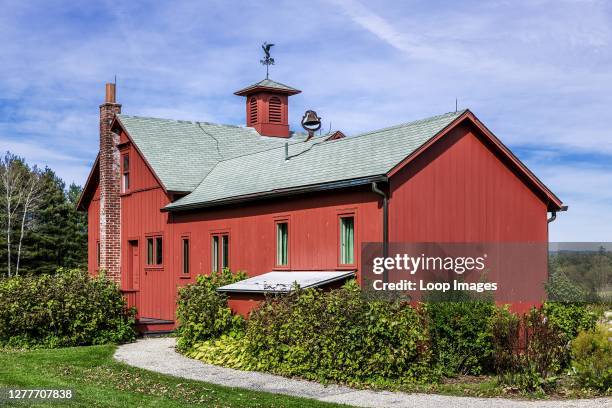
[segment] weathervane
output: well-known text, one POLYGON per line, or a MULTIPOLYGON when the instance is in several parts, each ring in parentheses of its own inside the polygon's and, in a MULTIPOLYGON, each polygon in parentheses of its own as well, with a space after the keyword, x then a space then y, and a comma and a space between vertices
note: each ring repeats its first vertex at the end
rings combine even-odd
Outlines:
POLYGON ((275 61, 274 60, 270 55, 270 48, 274 46, 274 44, 269 44, 265 41, 261 46, 265 54, 264 58, 260 60, 261 64, 266 66, 266 79, 268 79, 269 75, 269 67, 270 65, 274 65, 275 61))

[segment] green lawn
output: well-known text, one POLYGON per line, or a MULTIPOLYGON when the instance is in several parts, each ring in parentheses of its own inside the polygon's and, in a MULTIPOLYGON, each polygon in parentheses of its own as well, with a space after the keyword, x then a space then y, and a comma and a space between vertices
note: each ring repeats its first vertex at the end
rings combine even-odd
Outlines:
MULTIPOLYGON (((131 367, 113 360, 114 346, 94 346, 49 350, 17 351, 0 350, 0 387, 59 389, 71 389, 77 394, 73 400, 53 404, 53 406, 88 407, 186 407, 196 405, 207 407, 327 407, 340 406, 311 400, 220 386, 177 378, 131 367)), ((37 405, 21 402, 7 405, 22 407, 37 405)), ((0 406, 7 406, 5 401, 0 401, 0 406)))

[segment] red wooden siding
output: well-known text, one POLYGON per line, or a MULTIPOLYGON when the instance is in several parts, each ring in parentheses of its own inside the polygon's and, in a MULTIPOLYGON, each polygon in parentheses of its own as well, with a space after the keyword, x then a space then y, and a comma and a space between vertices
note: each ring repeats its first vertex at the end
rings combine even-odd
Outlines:
POLYGON ((88 270, 93 274, 97 273, 98 267, 97 258, 98 250, 97 246, 100 238, 100 227, 99 223, 100 215, 100 202, 99 185, 95 191, 87 209, 88 227, 88 270))
POLYGON ((289 221, 289 269, 294 270, 327 270, 354 269, 356 268, 339 265, 339 256, 338 215, 349 213, 355 213, 355 255, 358 268, 359 260, 360 242, 371 241, 380 241, 382 235, 380 211, 377 197, 366 188, 349 192, 341 192, 314 194, 239 207, 233 206, 229 209, 209 209, 198 212, 186 213, 177 213, 172 215, 172 243, 174 252, 172 267, 177 277, 181 279, 181 236, 189 232, 191 241, 191 279, 197 274, 209 274, 211 270, 211 234, 222 231, 230 234, 230 268, 235 271, 242 270, 252 276, 278 269, 287 269, 276 267, 276 221, 281 218, 289 221))
POLYGON ((121 252, 122 288, 130 293, 129 298, 136 302, 139 316, 170 320, 174 319, 175 297, 175 286, 170 261, 171 254, 168 230, 168 215, 159 210, 169 202, 168 198, 141 156, 129 142, 121 150, 121 154, 130 154, 130 189, 121 195, 121 252), (159 266, 146 266, 147 256, 146 238, 149 236, 161 236, 163 241, 163 263, 159 266), (130 255, 135 252, 130 251, 130 241, 138 241, 138 258, 136 262, 130 255))
POLYGON ((390 222, 389 232, 390 242, 547 242, 547 216, 546 205, 504 164, 484 145, 471 126, 459 126, 391 178, 391 197, 389 211, 390 222))
MULTIPOLYGON (((389 211, 389 238, 391 242, 467 242, 546 243, 548 239, 546 204, 529 188, 490 150, 479 136, 476 128, 465 125, 456 128, 391 178, 391 197, 389 211)), ((536 251, 530 255, 518 256, 513 264, 502 266, 504 271, 515 266, 521 271, 521 276, 528 276, 530 299, 545 299, 544 283, 547 278, 547 259, 545 251, 536 251)), ((536 304, 532 301, 524 303, 513 302, 513 311, 521 312, 536 304)), ((512 271, 503 272, 504 279, 520 279, 511 277, 512 271)), ((520 286, 521 281, 509 284, 520 286)))

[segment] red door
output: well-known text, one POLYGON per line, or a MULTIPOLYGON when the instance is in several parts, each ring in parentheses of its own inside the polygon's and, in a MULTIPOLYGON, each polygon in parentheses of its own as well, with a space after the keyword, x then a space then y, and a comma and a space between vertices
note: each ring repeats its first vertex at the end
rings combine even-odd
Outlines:
POLYGON ((147 237, 145 240, 144 266, 141 273, 138 311, 139 318, 147 318, 165 320, 174 320, 174 297, 172 281, 169 271, 165 267, 166 263, 164 258, 166 250, 163 246, 164 242, 162 237, 147 237))

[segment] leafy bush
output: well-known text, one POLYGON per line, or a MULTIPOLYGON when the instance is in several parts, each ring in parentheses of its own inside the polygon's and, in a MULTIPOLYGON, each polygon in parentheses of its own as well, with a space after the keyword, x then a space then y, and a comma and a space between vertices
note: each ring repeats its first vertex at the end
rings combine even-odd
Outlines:
POLYGON ((494 367, 502 383, 518 387, 520 390, 544 392, 554 386, 556 379, 555 375, 559 372, 563 364, 567 350, 567 344, 564 332, 550 322, 540 309, 533 308, 528 314, 518 316, 510 313, 506 310, 500 309, 493 323, 494 367))
POLYGON ((608 393, 612 390, 612 342, 608 328, 604 325, 600 325, 594 330, 581 332, 572 343, 572 351, 573 359, 572 366, 580 385, 608 393))
POLYGON ((245 339, 247 351, 257 363, 255 369, 290 376, 300 376, 311 380, 377 384, 392 382, 428 381, 433 375, 430 365, 430 353, 425 319, 418 311, 403 303, 382 301, 365 301, 356 282, 352 281, 340 289, 324 292, 315 289, 297 290, 289 295, 269 299, 249 317, 245 339))
POLYGON ((209 275, 198 275, 195 284, 187 285, 179 290, 177 316, 179 323, 177 330, 178 339, 177 346, 179 350, 186 351, 190 349, 196 344, 210 339, 219 337, 224 334, 243 330, 245 320, 240 316, 233 314, 228 306, 226 295, 216 292, 216 288, 245 279, 246 275, 240 272, 234 274, 228 268, 218 272, 214 272, 209 275))
POLYGON ((569 342, 576 337, 580 331, 591 330, 595 327, 597 319, 597 315, 588 309, 586 305, 582 304, 575 304, 552 302, 546 302, 542 307, 543 312, 550 321, 550 324, 561 330, 569 342))
POLYGON ((243 335, 232 336, 228 335, 223 335, 220 337, 195 344, 193 348, 185 354, 189 357, 201 360, 207 363, 242 370, 254 370, 257 365, 252 355, 248 352, 243 335))
POLYGON ((432 347, 433 358, 445 375, 450 376, 458 374, 472 374, 477 375, 491 369, 491 358, 493 350, 492 337, 492 322, 496 308, 492 302, 478 301, 468 301, 466 302, 439 302, 426 304, 426 308, 432 347))
POLYGON ((15 347, 61 347, 124 342, 132 341, 135 337, 134 324, 134 310, 127 310, 125 301, 116 284, 102 276, 92 278, 80 270, 67 270, 59 269, 55 275, 21 276, 0 280, 0 345, 15 347))

